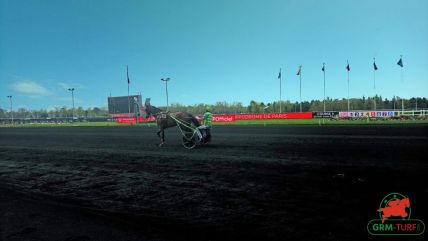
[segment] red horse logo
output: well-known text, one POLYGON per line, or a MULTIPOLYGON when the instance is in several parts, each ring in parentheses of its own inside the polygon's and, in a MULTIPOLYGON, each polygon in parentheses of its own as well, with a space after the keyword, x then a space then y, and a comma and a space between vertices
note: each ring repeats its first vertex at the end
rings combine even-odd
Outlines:
POLYGON ((401 217, 403 218, 408 216, 408 214, 405 209, 409 207, 410 207, 410 203, 409 198, 400 199, 391 200, 388 204, 388 207, 380 208, 376 211, 381 212, 383 212, 382 217, 382 222, 383 224, 385 219, 392 216, 401 217))

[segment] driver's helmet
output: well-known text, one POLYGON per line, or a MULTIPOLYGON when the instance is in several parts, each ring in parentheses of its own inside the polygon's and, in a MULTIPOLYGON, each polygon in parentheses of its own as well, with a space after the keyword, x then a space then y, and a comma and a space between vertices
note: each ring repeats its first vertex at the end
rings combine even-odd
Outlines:
POLYGON ((206 112, 211 112, 211 108, 210 107, 206 107, 206 112))

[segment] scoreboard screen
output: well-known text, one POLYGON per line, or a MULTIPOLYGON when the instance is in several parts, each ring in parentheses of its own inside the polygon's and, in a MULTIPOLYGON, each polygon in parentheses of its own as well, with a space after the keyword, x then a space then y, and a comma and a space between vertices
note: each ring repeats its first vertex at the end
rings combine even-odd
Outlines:
POLYGON ((108 97, 108 106, 109 114, 114 114, 131 113, 135 113, 136 108, 138 108, 136 104, 141 108, 142 104, 141 95, 129 95, 131 96, 108 97))

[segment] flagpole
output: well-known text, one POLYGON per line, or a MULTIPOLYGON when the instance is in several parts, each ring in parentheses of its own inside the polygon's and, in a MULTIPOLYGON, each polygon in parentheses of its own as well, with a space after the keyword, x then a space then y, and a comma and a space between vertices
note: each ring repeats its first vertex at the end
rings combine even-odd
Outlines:
POLYGON ((132 113, 130 111, 130 101, 129 88, 129 82, 128 85, 128 113, 132 113))
POLYGON ((128 64, 127 67, 127 75, 128 89, 128 114, 132 113, 130 111, 130 102, 129 87, 130 83, 129 79, 128 68, 128 64))
POLYGON ((374 82, 374 95, 375 93, 374 97, 373 102, 374 100, 374 109, 376 112, 376 84, 375 86, 376 81, 375 83, 376 77, 376 69, 375 58, 373 58, 374 62, 373 61, 373 66, 374 82))
MULTIPOLYGON (((401 63, 400 65, 401 69, 400 67, 401 75, 401 80, 402 84, 404 83, 403 78, 403 66, 402 59, 402 55, 400 55, 400 63, 401 63)), ((405 99, 401 98, 402 106, 402 116, 404 113, 404 100, 405 99)))
POLYGON ((299 67, 300 71, 300 75, 299 73, 300 81, 300 112, 302 112, 302 106, 301 91, 301 87, 302 73, 301 68, 302 66, 299 67))
POLYGON ((323 63, 323 67, 322 71, 323 69, 324 84, 324 92, 323 107, 323 111, 325 112, 326 111, 325 104, 325 63, 323 63))
POLYGON ((348 108, 348 112, 350 111, 350 107, 349 92, 349 81, 350 83, 349 78, 349 72, 350 70, 349 63, 347 60, 347 74, 348 90, 348 98, 347 102, 348 108))
POLYGON ((401 81, 403 84, 403 66, 402 59, 402 55, 400 55, 400 59, 399 63, 400 61, 401 73, 401 81))
MULTIPOLYGON (((376 68, 374 68, 373 72, 374 70, 374 90, 376 87, 376 77, 375 72, 376 74, 376 68)), ((375 58, 373 58, 374 60, 375 61, 375 58)), ((374 63, 375 63, 376 62, 374 62, 374 63)))
POLYGON ((281 84, 282 80, 282 76, 281 69, 280 67, 280 72, 279 76, 280 82, 280 104, 279 102, 280 106, 280 111, 278 112, 282 113, 282 85, 281 87, 282 83, 281 84))
POLYGON ((348 113, 350 111, 350 107, 349 92, 349 70, 347 73, 348 88, 348 96, 347 105, 348 113))
POLYGON ((376 92, 373 100, 374 102, 374 109, 376 112, 376 99, 377 97, 376 92))

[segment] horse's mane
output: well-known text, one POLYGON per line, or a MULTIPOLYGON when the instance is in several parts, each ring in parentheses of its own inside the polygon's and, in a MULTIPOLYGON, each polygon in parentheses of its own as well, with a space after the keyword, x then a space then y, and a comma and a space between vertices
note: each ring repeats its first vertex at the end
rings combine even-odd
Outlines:
POLYGON ((149 110, 152 114, 156 114, 161 112, 165 112, 163 110, 157 107, 153 106, 150 106, 146 107, 146 109, 150 109, 149 110))

